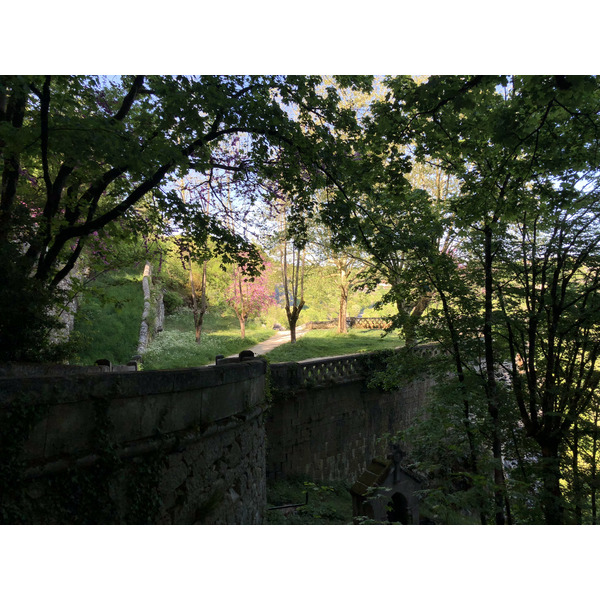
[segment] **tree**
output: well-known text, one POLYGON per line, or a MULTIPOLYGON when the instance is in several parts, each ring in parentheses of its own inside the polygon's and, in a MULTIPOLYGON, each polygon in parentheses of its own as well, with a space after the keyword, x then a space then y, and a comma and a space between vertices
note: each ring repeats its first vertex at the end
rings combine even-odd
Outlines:
POLYGON ((426 283, 417 279, 414 248, 430 245, 444 252, 450 251, 455 233, 449 208, 449 200, 456 188, 456 180, 434 161, 412 161, 408 158, 410 138, 407 133, 390 135, 389 128, 395 127, 395 123, 389 123, 388 100, 380 94, 362 109, 361 131, 347 141, 349 150, 337 164, 336 172, 332 173, 330 186, 321 217, 332 233, 332 243, 338 250, 352 248, 355 256, 361 255, 361 259, 367 267, 363 275, 364 282, 373 287, 384 281, 392 286, 383 302, 395 304, 397 311, 393 326, 403 329, 406 345, 412 345, 416 342, 415 326, 431 302, 431 291, 426 283))
MULTIPOLYGON (((48 308, 56 298, 59 284, 75 266, 91 235, 124 216, 151 191, 167 219, 175 222, 201 248, 208 237, 214 241, 217 251, 231 263, 243 251, 252 270, 261 262, 252 244, 227 230, 219 221, 185 205, 172 182, 191 170, 206 174, 215 168, 226 168, 240 181, 261 175, 275 178, 285 170, 285 186, 300 205, 311 194, 302 176, 308 167, 318 187, 321 166, 334 157, 331 132, 332 124, 341 118, 340 127, 353 127, 350 113, 336 110, 340 98, 332 90, 319 96, 316 92, 320 77, 236 76, 169 77, 147 76, 124 77, 111 81, 95 77, 3 76, 0 82, 0 163, 2 182, 0 197, 0 278, 10 283, 11 299, 3 298, 3 305, 27 305, 26 319, 0 310, 1 359, 39 360, 41 335, 51 330, 48 308), (249 154, 237 164, 220 164, 218 148, 240 134, 249 136, 249 154)), ((369 86, 368 78, 362 78, 357 85, 369 86)))
MULTIPOLYGON (((317 222, 311 228, 310 243, 311 253, 314 261, 321 266, 332 265, 335 270, 333 274, 337 281, 339 303, 338 320, 338 333, 347 333, 347 323, 348 301, 352 288, 360 282, 365 269, 366 258, 359 248, 339 248, 331 244, 334 233, 317 222)), ((322 271, 320 275, 324 276, 326 272, 322 271)))
POLYGON ((245 329, 248 318, 258 317, 275 303, 274 293, 268 284, 271 271, 271 263, 265 262, 260 275, 255 277, 250 277, 247 273, 244 264, 244 257, 240 257, 240 263, 234 267, 232 274, 232 282, 227 291, 226 303, 232 307, 240 324, 241 338, 245 339, 245 329))
POLYGON ((361 273, 361 279, 371 288, 382 282, 390 284, 391 288, 382 303, 393 303, 397 311, 393 324, 393 328, 402 328, 406 345, 415 344, 415 326, 431 301, 431 293, 426 280, 419 276, 415 254, 415 248, 426 246, 438 247, 443 234, 440 224, 440 219, 435 216, 429 196, 421 190, 411 190, 406 179, 401 185, 395 177, 389 187, 372 187, 365 193, 356 193, 350 196, 344 189, 341 202, 331 203, 326 209, 323 216, 328 227, 332 229, 334 246, 340 253, 345 248, 355 248, 351 254, 365 265, 361 273), (352 205, 350 214, 344 214, 343 204, 352 205))
POLYGON ((503 429, 504 403, 509 401, 518 408, 526 433, 537 444, 545 522, 560 523, 563 519, 560 485, 560 457, 575 417, 588 405, 583 390, 595 381, 596 340, 592 317, 585 317, 596 301, 596 245, 583 234, 595 226, 598 135, 598 80, 593 77, 516 77, 433 77, 420 86, 407 78, 388 80, 393 99, 379 107, 379 127, 386 132, 386 142, 412 140, 416 159, 433 158, 460 181, 460 190, 451 203, 462 242, 453 267, 437 253, 420 251, 424 271, 441 301, 448 338, 446 346, 463 369, 477 364, 488 408, 494 469, 495 522, 506 523, 508 499, 502 456, 507 444, 503 429), (498 373, 508 371, 511 385, 505 397, 498 373), (587 229, 573 225, 579 220, 587 229), (463 281, 462 287, 448 284, 463 281), (460 273, 465 262, 470 267, 460 273))
POLYGON ((542 456, 541 465, 547 519, 552 522, 564 520, 560 481, 563 476, 560 461, 568 440, 572 435, 575 452, 573 467, 575 510, 580 521, 581 490, 578 474, 579 419, 592 408, 600 376, 597 364, 600 354, 600 339, 597 316, 600 308, 600 261, 599 194, 595 189, 591 198, 577 192, 578 199, 564 198, 556 208, 539 212, 530 218, 523 214, 518 230, 504 245, 496 285, 504 336, 508 346, 506 354, 510 361, 509 371, 515 398, 525 430, 539 445, 542 456))
MULTIPOLYGON (((209 258, 208 247, 203 247, 200 253, 202 257, 202 271, 200 287, 200 303, 198 304, 196 289, 196 284, 194 277, 192 255, 199 255, 198 249, 194 249, 194 244, 185 243, 185 238, 177 240, 179 244, 179 250, 182 261, 186 260, 189 273, 189 278, 196 343, 200 343, 204 316, 207 309, 207 297, 206 293, 207 277, 207 266, 209 258)), ((210 187, 207 188, 206 199, 201 197, 202 210, 207 217, 210 215, 210 187)), ((186 202, 186 191, 189 195, 190 190, 186 188, 182 180, 180 186, 182 201, 186 202)), ((194 186, 194 192, 199 191, 194 186)))
POLYGON ((302 237, 296 237, 291 234, 288 227, 285 207, 281 217, 281 227, 280 256, 286 314, 290 331, 290 343, 296 343, 296 327, 301 312, 305 304, 304 293, 305 251, 306 239, 302 237))

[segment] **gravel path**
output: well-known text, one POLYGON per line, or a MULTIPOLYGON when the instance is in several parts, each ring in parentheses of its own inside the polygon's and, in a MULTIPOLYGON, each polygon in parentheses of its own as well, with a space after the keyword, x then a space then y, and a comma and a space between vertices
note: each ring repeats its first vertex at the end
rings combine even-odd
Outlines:
MULTIPOLYGON (((248 349, 255 353, 255 355, 263 355, 274 349, 276 347, 290 342, 290 330, 278 331, 274 336, 248 349)), ((298 339, 307 332, 304 326, 300 326, 296 328, 296 338, 298 339)))

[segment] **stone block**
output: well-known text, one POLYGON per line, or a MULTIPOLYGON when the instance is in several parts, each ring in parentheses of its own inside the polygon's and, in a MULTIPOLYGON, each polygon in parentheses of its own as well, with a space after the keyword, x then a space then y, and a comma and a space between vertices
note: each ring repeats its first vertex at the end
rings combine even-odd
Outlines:
POLYGON ((166 491, 173 492, 183 484, 188 477, 189 471, 181 456, 177 457, 177 456, 170 455, 167 460, 167 467, 162 474, 161 479, 160 488, 166 491))
POLYGON ((44 456, 44 452, 46 443, 47 419, 44 417, 34 425, 23 447, 23 456, 25 460, 34 460, 44 456))
POLYGON ((234 443, 227 449, 227 453, 225 455, 225 460, 229 467, 233 469, 240 466, 239 465, 242 458, 242 454, 240 446, 236 442, 232 442, 234 443))
POLYGON ((244 408, 244 402, 237 390, 231 386, 227 385, 206 389, 202 391, 202 413, 203 421, 208 423, 221 420, 243 412, 244 408))
POLYGON ((122 399, 115 399, 111 401, 107 409, 107 416, 112 426, 112 433, 113 439, 116 443, 120 443, 140 439, 145 437, 142 428, 142 403, 140 398, 124 398, 122 399))
POLYGON ((203 414, 202 406, 203 402, 202 394, 202 390, 191 390, 183 392, 173 393, 173 397, 168 411, 165 416, 163 423, 163 431, 173 432, 186 430, 206 423, 203 414))
POLYGON ((54 458, 60 455, 68 455, 79 454, 92 449, 91 439, 95 423, 95 411, 91 402, 81 402, 69 404, 59 404, 51 408, 46 419, 46 440, 44 448, 44 458, 54 458))

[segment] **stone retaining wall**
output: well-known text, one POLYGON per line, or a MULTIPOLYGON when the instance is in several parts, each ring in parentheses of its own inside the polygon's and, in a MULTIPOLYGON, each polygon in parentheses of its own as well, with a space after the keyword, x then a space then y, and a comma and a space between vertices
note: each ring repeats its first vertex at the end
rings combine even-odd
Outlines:
POLYGON ((4 504, 20 503, 21 522, 47 523, 84 522, 121 523, 143 522, 180 524, 189 523, 260 523, 266 501, 264 404, 265 362, 258 360, 236 364, 179 370, 115 373, 90 373, 41 376, 0 378, 0 418, 7 427, 19 415, 38 415, 31 420, 32 427, 18 458, 24 469, 20 492, 13 490, 2 498, 4 504), (144 495, 161 499, 152 512, 144 495))
POLYGON ((105 367, 44 367, 8 366, 0 369, 0 521, 4 523, 149 523, 178 524, 261 524, 266 503, 266 478, 301 474, 316 480, 355 480, 374 456, 387 456, 388 447, 378 440, 386 433, 394 434, 410 424, 424 406, 432 381, 416 381, 397 392, 386 393, 366 388, 367 355, 363 354, 270 365, 271 405, 266 408, 266 362, 256 359, 227 359, 214 366, 166 371, 100 372, 105 367))
POLYGON ((331 481, 340 480, 353 481, 361 474, 374 456, 386 456, 391 449, 386 442, 377 441, 387 433, 395 434, 408 426, 426 405, 428 394, 433 384, 430 379, 418 380, 398 391, 387 393, 367 388, 365 384, 365 354, 360 354, 271 365, 271 380, 275 391, 273 404, 269 410, 267 422, 267 473, 270 479, 293 475, 305 475, 315 480, 331 481))

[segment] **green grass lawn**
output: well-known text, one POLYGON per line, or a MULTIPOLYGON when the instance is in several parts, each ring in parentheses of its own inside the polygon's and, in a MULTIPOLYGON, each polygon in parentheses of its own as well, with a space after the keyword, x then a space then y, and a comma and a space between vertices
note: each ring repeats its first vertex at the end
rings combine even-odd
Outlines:
MULTIPOLYGON (((234 355, 272 337, 276 332, 257 323, 249 322, 246 327, 246 337, 243 341, 240 336, 239 323, 235 317, 223 317, 217 313, 207 313, 204 320, 201 340, 200 344, 196 344, 193 326, 193 317, 190 309, 184 308, 166 318, 164 330, 149 345, 143 360, 144 370, 182 368, 214 364, 215 357, 220 354, 227 356, 234 355)), ((296 361, 311 358, 351 354, 398 347, 403 344, 396 334, 392 333, 383 338, 381 330, 361 330, 357 329, 345 334, 339 334, 333 330, 318 330, 310 331, 303 336, 293 345, 288 343, 276 348, 268 354, 270 362, 296 361)))
POLYGON ((141 282, 142 272, 137 273, 122 273, 105 275, 90 284, 90 292, 82 296, 75 320, 74 339, 76 344, 75 355, 71 360, 72 364, 93 365, 97 359, 107 359, 116 364, 126 364, 136 353, 144 302, 141 282))
POLYGON ((190 309, 185 308, 172 315, 166 317, 164 330, 149 345, 143 359, 143 370, 183 368, 214 364, 215 357, 220 354, 225 356, 234 355, 271 337, 276 332, 253 322, 247 323, 245 339, 241 340, 239 323, 235 317, 224 317, 210 312, 205 315, 200 343, 196 344, 192 313, 190 309))
POLYGON ((297 361, 306 359, 359 353, 385 349, 395 348, 403 344, 402 340, 393 332, 382 338, 382 330, 372 330, 350 329, 347 334, 340 334, 333 330, 311 330, 297 340, 295 344, 285 344, 276 348, 268 353, 269 361, 276 362, 297 361))

